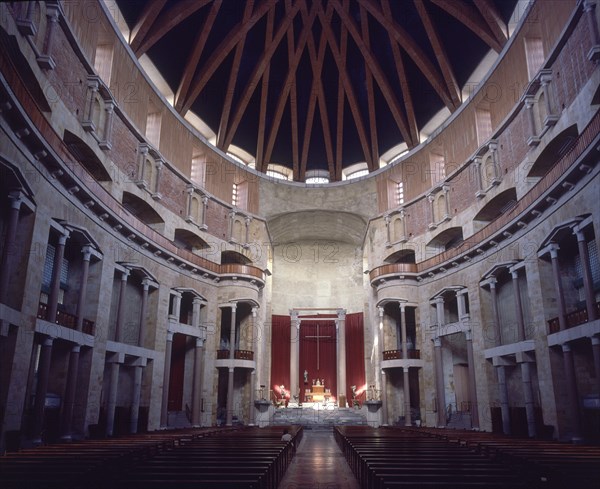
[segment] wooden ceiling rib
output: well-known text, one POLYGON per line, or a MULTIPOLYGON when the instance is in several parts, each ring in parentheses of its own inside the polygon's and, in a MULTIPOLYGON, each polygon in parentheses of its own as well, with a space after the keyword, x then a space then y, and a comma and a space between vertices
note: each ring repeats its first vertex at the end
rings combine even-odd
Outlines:
POLYGON ((175 107, 177 110, 180 101, 184 99, 189 89, 190 84, 205 46, 207 40, 215 21, 217 15, 222 4, 222 0, 215 0, 211 8, 210 12, 203 25, 198 31, 194 46, 190 54, 186 63, 176 95, 176 103, 175 107))
MULTIPOLYGON (((370 67, 366 66, 365 73, 368 102, 368 113, 371 139, 372 157, 373 162, 379 161, 379 149, 377 131, 377 124, 375 112, 375 105, 373 85, 373 78, 370 67)), ((367 13, 363 6, 359 6, 361 23, 362 37, 364 45, 369 52, 371 51, 367 13)), ((369 168, 370 172, 374 170, 374 168, 369 168)))
MULTIPOLYGON (((264 156, 265 132, 267 103, 269 93, 270 65, 265 71, 262 78, 261 92, 259 113, 258 126, 257 146, 256 151, 256 158, 255 165, 256 169, 262 172, 266 172, 268 166, 264 156)), ((268 14, 267 19, 267 23, 265 37, 265 48, 272 42, 275 13, 274 9, 271 9, 268 14)))
POLYGON ((346 57, 342 57, 330 25, 325 20, 325 15, 321 7, 319 8, 318 13, 320 19, 323 27, 323 31, 326 36, 327 40, 343 82, 344 90, 346 96, 352 113, 356 128, 366 161, 369 168, 374 168, 375 166, 370 149, 359 106, 356 99, 353 86, 347 74, 346 57))
POLYGON ((432 45, 437 60, 440 66, 454 109, 455 109, 461 104, 460 90, 452 69, 448 56, 436 30, 432 20, 426 8, 423 0, 414 0, 415 5, 432 45))
POLYGON ((489 28, 496 38, 499 43, 503 46, 505 45, 508 39, 508 29, 500 14, 493 3, 489 0, 474 0, 475 5, 487 23, 489 28))
POLYGON ((277 0, 265 0, 257 10, 247 22, 241 22, 224 38, 203 67, 196 74, 192 82, 190 92, 181 105, 179 112, 185 114, 202 91, 215 72, 243 36, 253 27, 255 23, 267 13, 277 2, 277 0))
POLYGON ((167 0, 152 0, 146 4, 130 33, 130 46, 136 55, 141 43, 148 33, 151 27, 156 20, 160 12, 163 8, 167 0))
POLYGON ((331 181, 341 180, 344 167, 364 161, 371 172, 379 168, 381 154, 404 142, 409 149, 420 143, 420 128, 444 107, 454 113, 462 103, 460 80, 465 80, 490 50, 500 52, 508 41, 507 22, 517 0, 238 0, 239 6, 234 7, 233 0, 140 0, 133 6, 129 0, 116 0, 130 27, 130 47, 137 56, 148 55, 175 91, 174 107, 183 117, 190 110, 213 126, 217 147, 226 152, 234 142, 255 157, 256 170, 266 172, 270 163, 289 166, 295 181, 303 181, 308 170, 327 169, 331 181), (169 54, 179 48, 180 64, 169 54), (465 39, 474 46, 471 59, 469 48, 464 49, 465 39), (212 98, 207 89, 219 91, 212 98), (454 55, 457 49, 463 49, 460 56, 454 55))
POLYGON ((404 51, 408 54, 430 83, 449 109, 453 111, 455 108, 451 98, 448 93, 443 78, 424 52, 408 33, 390 17, 385 16, 383 12, 372 3, 365 0, 358 0, 380 24, 382 24, 394 38, 402 47, 404 51))
MULTIPOLYGON (((399 45, 390 33, 388 33, 397 74, 399 81, 404 103, 410 137, 406 142, 409 149, 419 144, 419 140, 418 129, 412 96, 399 45)), ((391 11, 388 0, 384 0, 382 4, 385 15, 391 16, 391 11)))
POLYGON ((146 53, 149 49, 167 33, 190 16, 208 4, 212 0, 198 0, 191 2, 180 2, 156 19, 151 26, 152 28, 147 28, 147 35, 140 42, 139 46, 133 52, 139 57, 146 53))
MULTIPOLYGON (((221 117, 217 134, 217 147, 226 151, 228 148, 223 147, 228 124, 232 104, 233 96, 235 89, 241 61, 246 39, 246 35, 244 35, 238 44, 235 51, 233 63, 230 72, 222 110, 221 117)), ((244 11, 243 22, 246 22, 252 12, 254 1, 252 0, 247 2, 244 11)))
POLYGON ((480 15, 478 10, 474 9, 467 4, 458 4, 452 0, 430 0, 434 3, 461 22, 470 29, 493 49, 497 52, 501 51, 503 46, 491 32, 487 23, 480 15))
MULTIPOLYGON (((290 104, 291 126, 292 154, 292 161, 295 166, 299 160, 299 151, 298 116, 296 81, 294 76, 294 79, 290 88, 290 104)), ((294 27, 293 23, 291 27, 288 31, 287 37, 288 53, 288 70, 296 73, 297 67, 292 65, 294 58, 294 27)), ((286 0, 286 12, 291 11, 291 0, 286 0)), ((303 14, 306 10, 306 4, 303 0, 301 10, 303 14)))

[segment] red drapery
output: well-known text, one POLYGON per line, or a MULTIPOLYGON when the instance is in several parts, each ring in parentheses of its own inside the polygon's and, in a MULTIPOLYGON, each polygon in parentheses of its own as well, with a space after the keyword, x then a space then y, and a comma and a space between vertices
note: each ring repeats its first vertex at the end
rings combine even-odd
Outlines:
POLYGON ((324 381, 325 387, 331 391, 332 399, 337 399, 337 371, 336 364, 337 360, 336 349, 336 335, 335 320, 323 318, 322 320, 301 321, 300 333, 299 378, 300 400, 304 400, 305 388, 311 388, 313 379, 320 379, 324 381), (308 382, 306 386, 304 383, 304 371, 306 370, 308 374, 308 382), (319 336, 318 341, 319 358, 317 370, 317 338, 314 336, 319 336))
POLYGON ((291 320, 290 316, 284 316, 272 315, 272 322, 271 367, 271 380, 269 388, 273 390, 277 398, 280 398, 280 386, 284 384, 286 392, 286 399, 290 398, 289 388, 290 386, 290 340, 291 320))
POLYGON ((347 381, 346 392, 348 403, 351 405, 352 395, 351 385, 356 385, 356 397, 359 398, 362 393, 367 389, 365 371, 364 333, 363 320, 363 313, 346 314, 345 326, 346 340, 346 379, 347 381))

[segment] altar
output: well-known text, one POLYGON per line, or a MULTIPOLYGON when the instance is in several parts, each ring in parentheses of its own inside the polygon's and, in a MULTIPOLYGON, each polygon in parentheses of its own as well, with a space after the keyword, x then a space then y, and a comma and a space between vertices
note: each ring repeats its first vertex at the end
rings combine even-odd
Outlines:
POLYGON ((329 402, 331 398, 331 393, 330 389, 325 387, 324 383, 317 382, 319 383, 313 384, 311 388, 305 388, 304 402, 318 403, 329 402))

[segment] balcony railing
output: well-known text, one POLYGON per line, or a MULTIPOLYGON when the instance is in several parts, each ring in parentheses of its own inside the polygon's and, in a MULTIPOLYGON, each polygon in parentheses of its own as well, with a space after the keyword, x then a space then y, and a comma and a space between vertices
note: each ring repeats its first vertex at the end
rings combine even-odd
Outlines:
MULTIPOLYGON (((383 360, 390 360, 403 359, 402 350, 395 349, 397 350, 389 350, 383 352, 383 360)), ((407 351, 407 359, 420 359, 420 350, 412 349, 407 351)))
MULTIPOLYGON (((566 328, 568 329, 588 322, 588 318, 587 309, 583 308, 572 312, 566 315, 566 328)), ((549 320, 548 319, 549 333, 550 334, 556 333, 560 331, 560 326, 559 319, 560 318, 556 317, 549 320)), ((600 302, 595 303, 596 310, 596 314, 600 319, 600 302)))
MULTIPOLYGON (((61 310, 57 310, 55 323, 70 329, 76 330, 77 326, 77 317, 61 310)), ((94 335, 94 322, 83 318, 82 328, 82 332, 90 335, 94 335)), ((39 303, 37 317, 47 321, 48 305, 43 303, 39 303)))
MULTIPOLYGON (((249 360, 254 361, 254 352, 246 350, 234 350, 234 359, 239 360, 249 360)), ((217 359, 230 359, 230 350, 217 350, 217 359)))
POLYGON ((369 274, 370 280, 372 282, 379 277, 394 274, 417 273, 417 265, 413 263, 395 263, 393 264, 388 264, 374 268, 369 274))

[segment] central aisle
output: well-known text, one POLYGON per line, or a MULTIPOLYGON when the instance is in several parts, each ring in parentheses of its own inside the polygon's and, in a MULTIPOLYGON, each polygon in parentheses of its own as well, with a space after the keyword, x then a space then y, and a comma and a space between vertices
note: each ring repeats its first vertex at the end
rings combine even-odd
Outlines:
POLYGON ((277 489, 313 489, 317 488, 338 489, 360 489, 358 482, 352 473, 340 449, 336 443, 332 431, 319 431, 305 430, 295 456, 277 489))

